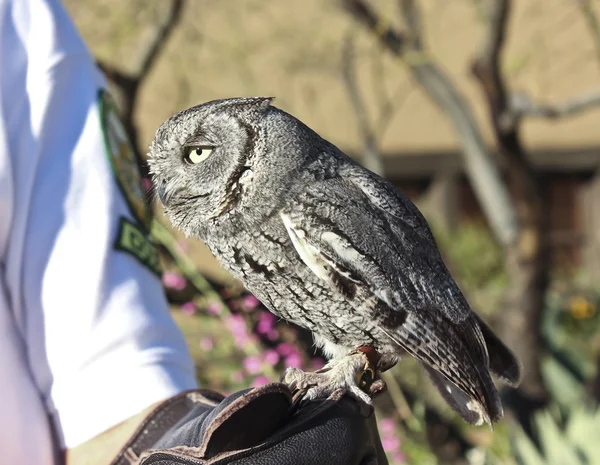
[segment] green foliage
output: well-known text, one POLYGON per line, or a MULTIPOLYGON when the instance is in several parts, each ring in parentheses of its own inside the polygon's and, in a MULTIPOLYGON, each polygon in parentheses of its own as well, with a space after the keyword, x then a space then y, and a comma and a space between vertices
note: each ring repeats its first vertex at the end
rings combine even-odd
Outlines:
POLYGON ((597 311, 600 298, 592 293, 580 291, 575 292, 571 289, 549 293, 541 329, 548 353, 542 363, 542 372, 545 383, 554 401, 561 407, 567 407, 575 402, 583 402, 586 396, 583 384, 596 374, 597 349, 592 342, 600 327, 600 316, 597 311))
POLYGON ((483 225, 473 222, 463 224, 451 231, 434 227, 435 236, 447 264, 458 283, 469 299, 473 307, 483 314, 492 314, 501 307, 508 283, 508 278, 504 269, 504 257, 502 249, 496 242, 490 232, 483 225))
POLYGON ((505 285, 507 281, 504 267, 503 252, 490 233, 484 226, 476 223, 466 223, 451 231, 436 231, 436 236, 454 272, 464 285, 470 288, 478 288, 482 286, 499 285, 505 285))
POLYGON ((528 436, 522 431, 517 434, 514 442, 517 455, 517 461, 522 465, 583 465, 600 463, 600 441, 598 441, 598 431, 600 431, 600 410, 589 411, 583 403, 575 403, 568 411, 564 418, 557 419, 547 410, 537 413, 534 417, 534 427, 540 444, 538 448, 528 436))

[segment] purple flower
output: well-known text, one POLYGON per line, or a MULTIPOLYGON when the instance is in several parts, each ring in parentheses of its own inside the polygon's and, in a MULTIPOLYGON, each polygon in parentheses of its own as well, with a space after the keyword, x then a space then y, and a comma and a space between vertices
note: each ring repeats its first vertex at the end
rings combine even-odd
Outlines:
POLYGON ((213 349, 214 345, 214 341, 209 337, 202 337, 199 342, 200 347, 203 351, 207 351, 207 352, 213 349))
POLYGON ((208 305, 206 309, 209 314, 214 315, 216 316, 221 314, 222 312, 222 307, 220 303, 215 301, 211 301, 208 305))
POLYGON ((300 355, 296 352, 297 353, 292 353, 286 357, 285 358, 284 363, 286 367, 286 368, 293 367, 298 368, 302 368, 302 359, 300 355))
POLYGON ((163 273, 162 277, 162 281, 165 287, 177 290, 183 290, 186 286, 186 279, 181 275, 172 271, 167 270, 163 273))
POLYGON ((188 315, 192 315, 195 314, 198 310, 197 306, 192 302, 191 301, 185 303, 181 305, 181 310, 184 314, 188 315))
POLYGON ((269 383, 270 381, 267 377, 263 376, 259 376, 253 381, 252 386, 253 387, 258 387, 269 383))
POLYGON ((264 362, 272 366, 276 365, 278 362, 280 358, 280 357, 279 353, 275 350, 273 349, 269 349, 264 352, 263 358, 264 362))
POLYGON ((262 362, 260 358, 256 356, 249 356, 244 359, 243 364, 244 368, 247 373, 255 375, 260 373, 262 368, 262 362))

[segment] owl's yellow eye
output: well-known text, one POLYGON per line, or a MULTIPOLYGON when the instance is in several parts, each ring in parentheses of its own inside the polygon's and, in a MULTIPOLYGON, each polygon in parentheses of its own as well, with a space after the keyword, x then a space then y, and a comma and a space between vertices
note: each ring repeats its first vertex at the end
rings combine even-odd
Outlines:
POLYGON ((185 162, 189 164, 196 164, 200 163, 206 159, 213 151, 213 147, 205 146, 196 146, 187 148, 184 158, 185 162))

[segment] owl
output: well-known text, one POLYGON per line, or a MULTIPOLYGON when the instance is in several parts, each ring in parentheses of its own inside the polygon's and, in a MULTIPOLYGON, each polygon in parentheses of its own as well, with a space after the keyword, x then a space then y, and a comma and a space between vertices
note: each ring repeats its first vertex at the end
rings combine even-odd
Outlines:
POLYGON ((471 424, 491 423, 501 418, 504 412, 491 374, 514 386, 519 382, 520 366, 515 357, 470 306, 444 264, 426 220, 412 202, 387 181, 365 169, 293 116, 271 105, 273 99, 256 97, 216 100, 179 112, 160 125, 150 146, 149 162, 156 192, 172 224, 186 234, 203 240, 225 269, 238 279, 275 315, 309 330, 330 361, 315 374, 288 368, 282 379, 304 392, 306 399, 318 398, 341 390, 369 404, 372 392, 369 388, 381 373, 397 363, 401 355, 408 354, 420 361, 442 396, 463 419, 471 424))

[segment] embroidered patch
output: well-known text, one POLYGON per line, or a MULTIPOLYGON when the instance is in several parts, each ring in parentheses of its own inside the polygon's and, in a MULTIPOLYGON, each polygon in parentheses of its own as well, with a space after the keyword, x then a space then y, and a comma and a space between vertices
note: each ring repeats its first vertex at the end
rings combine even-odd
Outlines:
POLYGON ((106 91, 100 91, 99 98, 100 115, 106 152, 119 187, 133 215, 148 232, 150 230, 152 215, 151 205, 145 199, 146 192, 142 180, 142 175, 132 146, 124 126, 119 118, 116 106, 106 91))
POLYGON ((158 251, 147 235, 139 226, 125 218, 121 216, 120 221, 119 230, 115 244, 115 249, 126 252, 135 257, 138 261, 160 277, 163 274, 160 266, 158 251))

